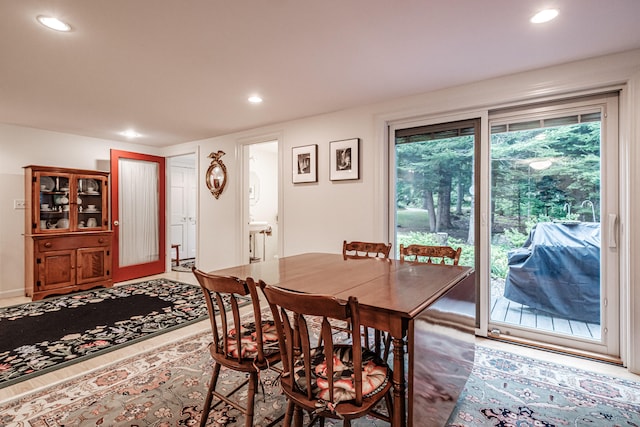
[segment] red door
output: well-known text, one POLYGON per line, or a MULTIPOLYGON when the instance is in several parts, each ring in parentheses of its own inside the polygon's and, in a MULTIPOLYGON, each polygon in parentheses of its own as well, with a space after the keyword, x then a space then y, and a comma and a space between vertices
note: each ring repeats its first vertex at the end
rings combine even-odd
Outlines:
POLYGON ((117 150, 111 150, 111 218, 114 232, 113 257, 113 281, 119 282, 165 272, 165 159, 161 157, 117 150))

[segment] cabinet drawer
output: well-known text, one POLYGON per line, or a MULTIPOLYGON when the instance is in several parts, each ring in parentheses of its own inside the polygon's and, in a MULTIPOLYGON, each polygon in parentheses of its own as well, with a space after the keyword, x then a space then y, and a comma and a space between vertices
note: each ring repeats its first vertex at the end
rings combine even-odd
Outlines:
POLYGON ((75 249, 81 247, 106 247, 111 245, 111 235, 107 234, 102 234, 98 235, 73 236, 38 239, 37 246, 39 252, 43 252, 55 250, 64 250, 75 249))

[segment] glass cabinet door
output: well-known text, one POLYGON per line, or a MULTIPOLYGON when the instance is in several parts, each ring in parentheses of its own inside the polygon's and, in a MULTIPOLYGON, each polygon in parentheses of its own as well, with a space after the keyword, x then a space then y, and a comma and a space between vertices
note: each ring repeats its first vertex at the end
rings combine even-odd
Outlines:
POLYGON ((69 231, 72 227, 71 220, 71 207, 70 192, 71 176, 68 174, 58 174, 44 172, 35 174, 37 175, 36 185, 39 192, 39 206, 34 206, 34 211, 36 222, 36 229, 42 232, 52 231, 51 232, 69 231))
POLYGON ((85 230, 90 230, 101 229, 105 226, 105 222, 104 218, 106 205, 106 179, 101 177, 80 175, 76 178, 77 200, 77 211, 78 215, 77 222, 77 227, 80 231, 85 230))

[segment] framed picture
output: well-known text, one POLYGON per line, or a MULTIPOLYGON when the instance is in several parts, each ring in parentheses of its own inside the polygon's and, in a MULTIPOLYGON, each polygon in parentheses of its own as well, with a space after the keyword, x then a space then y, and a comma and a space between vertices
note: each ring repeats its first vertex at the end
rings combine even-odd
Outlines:
POLYGON ((334 181, 341 180, 350 180, 359 179, 359 138, 330 142, 330 180, 334 181))
POLYGON ((292 148, 293 183, 300 183, 317 182, 317 144, 292 148))

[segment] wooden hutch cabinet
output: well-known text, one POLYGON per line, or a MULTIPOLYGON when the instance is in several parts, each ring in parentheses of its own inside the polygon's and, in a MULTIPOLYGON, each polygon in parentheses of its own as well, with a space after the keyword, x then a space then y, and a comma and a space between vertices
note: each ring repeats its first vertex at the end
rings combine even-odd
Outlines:
POLYGON ((108 192, 109 174, 105 172, 40 166, 25 166, 25 294, 35 300, 54 294, 62 294, 101 286, 112 287, 112 232, 109 226, 108 192))

